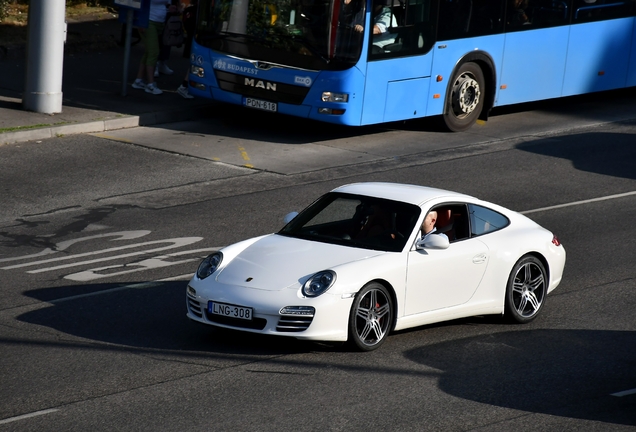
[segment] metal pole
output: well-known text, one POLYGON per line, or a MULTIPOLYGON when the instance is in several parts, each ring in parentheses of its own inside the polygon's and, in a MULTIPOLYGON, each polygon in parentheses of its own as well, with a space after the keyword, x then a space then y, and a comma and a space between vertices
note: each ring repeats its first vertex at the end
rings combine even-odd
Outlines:
POLYGON ((127 87, 128 75, 129 63, 131 44, 132 35, 133 19, 133 8, 127 8, 126 27, 125 47, 124 58, 124 64, 121 95, 126 97, 127 93, 127 87))
POLYGON ((32 111, 49 114, 62 112, 62 85, 64 50, 64 44, 66 40, 65 0, 31 0, 29 5, 28 24, 26 84, 23 99, 23 109, 32 111))

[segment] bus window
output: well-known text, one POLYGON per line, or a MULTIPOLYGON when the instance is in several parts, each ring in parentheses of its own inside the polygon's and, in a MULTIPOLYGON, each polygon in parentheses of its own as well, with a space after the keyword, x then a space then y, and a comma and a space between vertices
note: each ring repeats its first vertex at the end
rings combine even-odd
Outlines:
POLYGON ((509 0, 508 5, 506 21, 506 30, 510 31, 529 30, 539 28, 551 27, 568 24, 569 20, 569 9, 568 5, 565 1, 543 0, 509 0))
POLYGON ((503 30, 503 16, 505 5, 504 0, 440 0, 440 6, 439 21, 445 24, 439 26, 438 40, 449 40, 475 36, 480 36, 501 33, 503 30))
POLYGON ((632 16, 634 13, 634 0, 623 1, 603 0, 575 0, 573 19, 573 23, 582 22, 598 21, 632 16))
MULTIPOLYGON (((435 1, 429 0, 388 0, 388 4, 379 12, 384 13, 390 12, 390 25, 386 27, 386 32, 379 34, 371 34, 370 51, 370 59, 376 59, 407 56, 426 53, 431 49, 434 43, 435 27, 435 1)), ((382 16, 374 15, 371 20, 380 20, 382 16)))

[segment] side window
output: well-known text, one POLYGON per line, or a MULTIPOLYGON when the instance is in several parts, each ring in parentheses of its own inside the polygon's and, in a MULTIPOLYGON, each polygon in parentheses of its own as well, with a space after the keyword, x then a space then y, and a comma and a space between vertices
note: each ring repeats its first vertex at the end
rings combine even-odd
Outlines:
POLYGON ((467 206, 464 204, 449 203, 447 204, 439 205, 432 209, 437 212, 437 220, 435 226, 437 232, 445 234, 451 243, 457 241, 469 238, 469 227, 467 206))
POLYGON ((510 221, 503 215, 490 209, 481 206, 469 204, 471 236, 477 236, 498 230, 508 225, 510 221))
POLYGON ((438 40, 447 40, 501 33, 503 29, 505 2, 507 0, 440 0, 440 4, 438 40))
POLYGON ((384 0, 387 2, 381 4, 374 0, 371 13, 371 23, 376 31, 369 32, 371 38, 369 54, 370 59, 378 59, 407 56, 426 53, 431 49, 434 43, 436 13, 434 0, 384 0))
POLYGON ((573 23, 597 21, 626 17, 634 15, 634 0, 618 1, 592 0, 574 0, 573 23))
POLYGON ((516 31, 565 25, 569 23, 569 9, 566 1, 544 0, 508 0, 508 4, 506 16, 506 27, 507 31, 516 31))

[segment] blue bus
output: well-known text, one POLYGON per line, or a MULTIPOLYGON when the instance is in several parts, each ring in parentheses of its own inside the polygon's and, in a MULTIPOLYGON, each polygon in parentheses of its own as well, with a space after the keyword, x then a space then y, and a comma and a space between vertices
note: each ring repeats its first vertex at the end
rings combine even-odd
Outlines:
POLYGON ((197 29, 191 55, 190 86, 192 94, 246 107, 345 125, 366 125, 438 115, 450 131, 464 131, 479 119, 486 120, 492 107, 636 86, 636 0, 199 0, 197 29))

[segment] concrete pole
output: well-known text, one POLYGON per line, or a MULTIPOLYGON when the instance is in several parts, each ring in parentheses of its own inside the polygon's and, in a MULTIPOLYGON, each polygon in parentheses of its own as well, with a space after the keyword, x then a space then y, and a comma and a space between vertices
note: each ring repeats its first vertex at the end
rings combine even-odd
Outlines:
POLYGON ((62 112, 62 83, 64 52, 64 44, 66 40, 65 0, 31 0, 29 5, 28 24, 26 84, 23 100, 23 108, 26 110, 49 114, 62 112))

